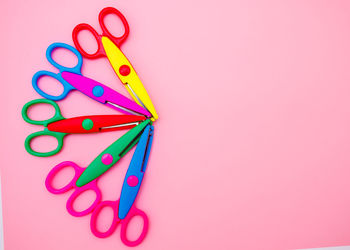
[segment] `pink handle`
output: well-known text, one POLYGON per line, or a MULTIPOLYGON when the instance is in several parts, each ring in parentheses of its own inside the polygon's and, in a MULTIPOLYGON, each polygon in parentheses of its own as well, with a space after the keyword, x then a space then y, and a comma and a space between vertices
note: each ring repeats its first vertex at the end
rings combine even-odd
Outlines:
POLYGON ((132 246, 136 246, 140 244, 144 239, 147 234, 149 225, 149 221, 147 215, 142 211, 138 209, 133 205, 128 214, 126 218, 121 221, 122 226, 121 229, 121 239, 124 244, 131 247, 132 246), (142 231, 140 235, 136 240, 132 241, 128 240, 127 235, 127 229, 129 222, 136 216, 141 216, 143 220, 143 227, 142 231))
POLYGON ((101 200, 102 196, 101 192, 98 188, 96 184, 96 179, 88 184, 83 186, 84 187, 75 187, 75 191, 73 193, 67 201, 66 206, 67 210, 72 216, 79 217, 84 216, 92 212, 97 205, 98 205, 101 200), (74 203, 77 197, 78 198, 83 192, 90 190, 95 191, 96 197, 94 201, 89 207, 84 210, 80 211, 76 211, 73 206, 74 203))
POLYGON ((117 201, 106 201, 102 202, 96 207, 91 216, 90 227, 92 232, 96 237, 103 238, 110 236, 114 232, 116 228, 119 223, 121 224, 121 239, 124 244, 128 246, 136 246, 140 244, 144 239, 148 231, 149 221, 147 215, 142 211, 133 206, 129 212, 127 217, 121 221, 118 217, 119 200, 117 201), (111 207, 113 210, 114 218, 110 227, 106 232, 102 232, 97 229, 97 220, 101 210, 106 207, 111 207), (141 216, 144 223, 142 231, 140 235, 136 240, 132 241, 127 238, 127 229, 129 222, 136 216, 141 216))
POLYGON ((101 192, 97 186, 96 180, 82 187, 77 187, 75 183, 81 174, 85 170, 79 166, 75 163, 70 161, 66 161, 57 165, 51 170, 46 179, 45 184, 48 191, 54 194, 59 194, 64 193, 72 189, 76 189, 75 190, 68 200, 66 206, 68 212, 73 216, 80 217, 91 213, 101 200, 102 197, 101 192), (68 184, 61 188, 57 189, 52 186, 52 181, 56 174, 60 171, 67 167, 73 167, 75 171, 75 174, 72 180, 68 184), (73 207, 74 202, 78 196, 87 190, 91 190, 95 192, 96 196, 95 201, 86 209, 82 211, 76 211, 73 207))
POLYGON ((97 237, 101 238, 105 238, 111 235, 115 230, 120 221, 117 216, 118 214, 119 199, 118 201, 104 201, 102 202, 96 207, 91 216, 90 227, 93 234, 97 237), (110 227, 107 231, 103 232, 100 232, 97 228, 97 219, 101 211, 101 210, 106 207, 111 207, 113 210, 113 218, 114 218, 110 227))
POLYGON ((46 187, 48 191, 54 194, 59 194, 64 193, 75 187, 75 183, 83 171, 84 169, 80 167, 75 163, 70 161, 65 161, 55 166, 49 173, 46 179, 45 184, 46 187), (73 178, 68 184, 63 187, 59 189, 54 188, 52 185, 52 181, 56 174, 66 167, 71 167, 75 170, 75 174, 73 178))

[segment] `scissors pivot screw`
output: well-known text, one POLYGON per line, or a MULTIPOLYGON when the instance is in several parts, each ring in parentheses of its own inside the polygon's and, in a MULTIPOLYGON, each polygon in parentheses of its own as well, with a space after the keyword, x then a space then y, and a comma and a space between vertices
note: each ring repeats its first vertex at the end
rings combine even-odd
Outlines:
POLYGON ((100 97, 104 94, 104 90, 103 87, 99 86, 95 86, 93 89, 93 91, 92 91, 94 96, 99 97, 100 97))
POLYGON ((110 165, 113 161, 113 157, 112 155, 107 153, 108 154, 104 154, 101 158, 102 163, 105 165, 110 165))
POLYGON ((85 130, 90 130, 92 129, 94 125, 92 120, 90 119, 85 119, 84 121, 83 119, 82 126, 85 130))
POLYGON ((132 175, 128 177, 127 180, 127 184, 132 187, 138 186, 137 185, 139 181, 137 177, 138 176, 132 175))
POLYGON ((122 65, 119 69, 119 73, 124 76, 126 76, 130 74, 130 70, 131 71, 129 66, 127 65, 122 65))

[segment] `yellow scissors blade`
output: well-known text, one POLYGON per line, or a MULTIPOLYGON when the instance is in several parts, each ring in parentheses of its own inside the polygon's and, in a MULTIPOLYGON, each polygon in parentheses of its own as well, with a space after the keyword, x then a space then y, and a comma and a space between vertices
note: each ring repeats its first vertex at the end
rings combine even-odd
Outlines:
POLYGON ((131 64, 119 48, 107 37, 103 36, 101 40, 105 51, 108 58, 115 72, 126 88, 129 93, 138 104, 142 106, 149 111, 152 115, 152 121, 158 119, 158 116, 153 104, 147 92, 142 83, 131 64))

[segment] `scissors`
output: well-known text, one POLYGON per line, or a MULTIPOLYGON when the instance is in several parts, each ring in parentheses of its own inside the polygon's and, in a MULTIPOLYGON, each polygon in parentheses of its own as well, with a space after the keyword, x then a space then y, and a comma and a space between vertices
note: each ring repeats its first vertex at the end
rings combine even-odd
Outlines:
POLYGON ((89 133, 111 131, 132 128, 139 124, 146 119, 144 116, 124 115, 103 115, 81 116, 67 119, 62 116, 58 105, 54 101, 46 99, 36 99, 38 100, 33 100, 25 104, 22 110, 22 116, 25 121, 32 124, 45 126, 43 131, 36 132, 28 136, 25 141, 25 147, 28 153, 32 154, 32 155, 44 157, 51 156, 58 153, 62 149, 63 143, 63 138, 68 134, 89 133), (46 120, 40 121, 30 119, 28 115, 28 109, 37 104, 48 104, 53 106, 55 110, 55 113, 53 117, 46 120), (51 136, 57 139, 58 143, 57 148, 49 152, 37 152, 32 149, 30 143, 35 138, 43 135, 51 136))
POLYGON ((149 119, 147 119, 135 127, 130 130, 116 141, 107 148, 98 156, 93 160, 76 181, 76 185, 79 187, 83 186, 97 178, 103 174, 107 171, 121 159, 139 140, 142 133, 145 129, 151 122, 149 119))
POLYGON ((99 23, 102 30, 102 35, 99 35, 93 27, 86 23, 82 23, 76 26, 73 31, 72 36, 75 46, 82 55, 87 58, 92 59, 103 57, 107 57, 110 63, 118 77, 124 85, 129 93, 135 101, 149 111, 152 115, 151 121, 158 119, 157 113, 147 92, 132 65, 123 53, 119 48, 127 38, 129 34, 129 25, 123 14, 116 9, 111 7, 106 7, 99 14, 99 23), (104 18, 110 14, 114 14, 122 21, 125 31, 123 35, 119 37, 116 37, 111 34, 104 23, 104 18), (87 53, 80 44, 78 40, 78 34, 84 30, 88 31, 93 35, 97 42, 98 47, 96 52, 92 54, 87 53))
POLYGON ((114 90, 98 82, 81 75, 81 69, 83 60, 81 54, 73 47, 67 44, 61 43, 53 43, 48 48, 46 52, 47 60, 55 67, 59 70, 59 73, 55 73, 47 71, 39 71, 33 76, 32 83, 34 89, 44 98, 56 101, 61 100, 66 97, 69 92, 75 89, 95 100, 119 111, 123 113, 138 115, 143 115, 147 117, 153 116, 146 110, 131 100, 125 97, 114 90), (75 54, 78 60, 77 65, 71 68, 63 66, 54 61, 52 57, 52 52, 58 48, 63 48, 75 54), (41 89, 38 84, 39 79, 44 76, 48 76, 56 79, 62 84, 64 89, 62 94, 57 96, 48 94, 41 89))
MULTIPOLYGON (((152 143, 154 129, 152 125, 147 125, 147 126, 142 134, 133 156, 132 160, 125 176, 120 198, 120 200, 114 201, 104 201, 99 203, 93 211, 91 217, 90 226, 91 230, 95 236, 102 238, 110 236, 115 230, 118 225, 121 224, 121 239, 124 244, 130 246, 135 246, 141 243, 147 233, 148 227, 148 218, 144 212, 136 208, 134 202, 138 193, 146 168, 152 143), (131 241, 126 237, 127 227, 131 219, 136 216, 141 216, 143 220, 143 229, 138 239, 131 241), (114 214, 112 223, 108 230, 104 232, 99 231, 97 227, 97 219, 101 211, 104 207, 108 207, 112 208, 114 214)), ((94 183, 94 181, 87 184, 94 183)))
MULTIPOLYGON (((143 211, 136 208, 134 203, 141 184, 148 160, 153 137, 153 125, 146 125, 140 139, 124 179, 124 183, 122 188, 120 200, 114 201, 105 201, 101 202, 101 192, 97 185, 98 177, 84 186, 80 187, 75 184, 77 180, 84 170, 73 162, 68 161, 60 163, 51 170, 46 179, 45 184, 49 192, 56 194, 60 194, 73 189, 75 190, 68 200, 66 206, 67 209, 70 214, 77 217, 83 216, 93 212, 90 223, 91 230, 95 236, 102 238, 110 236, 115 230, 118 224, 121 224, 121 239, 124 244, 130 246, 135 246, 141 243, 146 235, 148 230, 148 217, 143 211), (54 188, 52 184, 53 179, 60 171, 67 167, 73 167, 75 174, 72 180, 65 186, 59 189, 54 188), (97 229, 97 220, 101 210, 106 207, 111 207, 114 213, 112 224, 107 231, 102 232, 97 229), (141 216, 143 220, 143 229, 138 239, 132 241, 128 239, 126 234, 128 225, 131 219, 136 216, 141 216), (82 211, 76 211, 73 206, 74 202, 81 194, 88 190, 92 190, 97 195, 94 201, 89 207, 82 211), (125 215, 120 217, 121 211, 125 215)), ((102 156, 101 161, 107 163, 112 160, 107 157, 102 156)))

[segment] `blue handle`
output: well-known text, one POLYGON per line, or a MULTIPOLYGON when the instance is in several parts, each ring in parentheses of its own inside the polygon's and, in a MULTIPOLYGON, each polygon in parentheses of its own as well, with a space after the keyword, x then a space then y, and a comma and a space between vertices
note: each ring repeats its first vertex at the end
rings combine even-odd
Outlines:
POLYGON ((32 85, 36 92, 43 97, 50 100, 57 101, 64 99, 70 91, 75 89, 75 88, 62 78, 61 73, 55 73, 47 71, 39 71, 33 76, 32 81, 32 85), (64 89, 62 94, 57 96, 53 95, 51 95, 45 92, 38 86, 38 82, 41 77, 43 77, 44 76, 48 76, 53 78, 57 80, 62 84, 64 89))
POLYGON ((125 218, 129 212, 136 198, 140 188, 146 168, 152 144, 153 138, 154 126, 150 125, 145 128, 145 129, 141 136, 140 140, 136 148, 125 177, 124 182, 122 188, 120 199, 118 216, 121 220, 125 218))
POLYGON ((43 97, 50 100, 57 101, 64 99, 70 91, 76 89, 61 77, 61 73, 65 71, 74 73, 81 74, 81 69, 83 61, 82 55, 73 47, 67 44, 63 43, 52 43, 48 48, 46 52, 46 56, 48 61, 61 72, 57 73, 46 71, 40 71, 36 73, 33 77, 32 82, 33 88, 43 97), (76 66, 72 67, 66 67, 59 64, 52 58, 53 51, 58 48, 61 48, 69 50, 77 56, 78 62, 76 66), (38 85, 39 79, 43 76, 48 76, 53 78, 59 81, 63 86, 64 90, 62 94, 57 96, 48 94, 41 89, 38 85))
POLYGON ((46 56, 48 61, 61 72, 65 71, 74 73, 79 74, 81 74, 81 69, 83 61, 82 55, 80 54, 78 50, 71 46, 67 44, 63 43, 52 43, 48 48, 46 52, 46 56), (78 62, 76 66, 72 67, 66 67, 59 64, 55 61, 53 60, 52 55, 53 51, 58 48, 61 48, 69 50, 77 56, 78 62))

